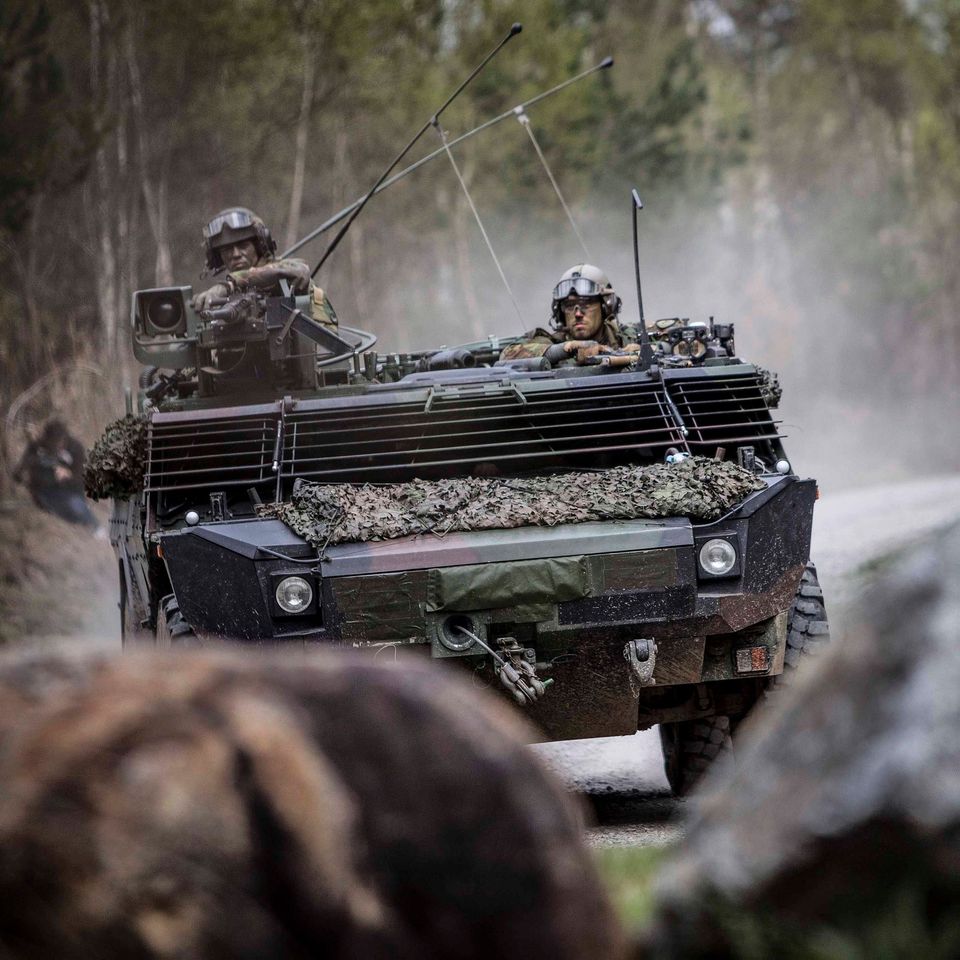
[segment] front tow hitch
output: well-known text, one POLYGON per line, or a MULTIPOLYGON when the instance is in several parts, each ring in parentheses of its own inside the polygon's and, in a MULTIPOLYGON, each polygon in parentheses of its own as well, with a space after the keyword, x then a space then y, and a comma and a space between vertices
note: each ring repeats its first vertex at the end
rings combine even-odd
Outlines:
POLYGON ((628 641, 624 649, 624 656, 641 686, 653 686, 656 682, 653 677, 658 649, 655 640, 642 638, 628 641))
POLYGON ((542 681, 537 675, 534 667, 524 656, 524 650, 514 637, 504 637, 496 640, 501 652, 495 651, 477 635, 461 624, 453 627, 489 652, 493 659, 495 672, 501 682, 519 704, 525 706, 536 702, 544 697, 547 689, 553 682, 552 677, 542 681))

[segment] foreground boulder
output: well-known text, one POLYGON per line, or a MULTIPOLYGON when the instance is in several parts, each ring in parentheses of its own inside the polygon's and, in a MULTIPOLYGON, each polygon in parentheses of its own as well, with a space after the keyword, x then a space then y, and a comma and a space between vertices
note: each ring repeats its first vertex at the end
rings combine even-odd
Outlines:
POLYGON ((944 957, 960 955, 960 926, 956 919, 960 896, 960 527, 891 565, 867 598, 860 622, 843 643, 815 663, 750 730, 737 748, 738 765, 709 787, 695 809, 683 848, 661 878, 657 918, 647 943, 647 957, 829 956, 944 957))
POLYGON ((6 958, 413 958, 605 958, 620 954, 616 924, 580 835, 580 823, 571 801, 522 745, 527 730, 503 707, 433 669, 388 667, 348 658, 185 652, 173 657, 152 654, 62 662, 53 658, 19 659, 0 664, 0 954, 6 958))

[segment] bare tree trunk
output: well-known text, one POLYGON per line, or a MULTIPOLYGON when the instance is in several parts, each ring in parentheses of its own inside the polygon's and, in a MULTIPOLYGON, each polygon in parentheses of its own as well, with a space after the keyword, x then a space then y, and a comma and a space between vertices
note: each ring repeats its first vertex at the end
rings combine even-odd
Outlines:
POLYGON ((125 25, 123 43, 130 84, 130 98, 137 141, 137 155, 140 183, 149 225, 156 246, 155 281, 156 286, 169 286, 173 283, 172 258, 170 244, 166 183, 162 175, 156 187, 150 175, 150 161, 157 149, 151 143, 146 129, 143 89, 132 24, 125 25))
MULTIPOLYGON (((107 145, 105 141, 99 145, 94 158, 93 197, 88 207, 95 244, 95 291, 104 347, 109 358, 116 356, 118 316, 116 312, 117 258, 112 226, 113 222, 111 203, 112 190, 114 185, 109 167, 107 145)), ((104 34, 107 24, 107 12, 101 0, 92 0, 89 4, 90 24, 90 79, 93 102, 101 105, 108 102, 111 84, 116 78, 116 58, 114 52, 105 53, 104 34), (106 78, 100 71, 106 63, 106 78)))
POLYGON ((285 242, 285 247, 292 246, 298 238, 305 179, 305 169, 310 121, 314 96, 315 59, 316 55, 311 34, 305 30, 302 36, 304 57, 302 94, 295 139, 294 165, 285 242))

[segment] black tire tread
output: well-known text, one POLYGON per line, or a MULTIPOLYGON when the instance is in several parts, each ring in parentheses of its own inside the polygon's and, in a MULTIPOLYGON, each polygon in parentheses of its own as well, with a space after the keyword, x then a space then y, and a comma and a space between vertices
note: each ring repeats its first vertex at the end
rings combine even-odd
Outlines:
POLYGON ((786 645, 783 674, 773 679, 770 689, 789 686, 792 674, 811 658, 821 653, 830 642, 829 622, 815 564, 807 562, 797 592, 788 614, 786 645))
MULTIPOLYGON (((659 729, 667 779, 675 796, 686 796, 709 768, 721 755, 732 752, 732 731, 739 717, 716 716, 661 725, 659 729)), ((779 688, 788 686, 794 673, 802 664, 823 651, 830 641, 829 623, 815 564, 807 562, 793 602, 788 614, 784 672, 771 680, 766 695, 779 688)))
POLYGON ((674 795, 684 796, 690 792, 699 780, 719 757, 732 751, 730 718, 726 716, 714 716, 666 724, 661 724, 659 728, 666 775, 674 795))
POLYGON ((193 646, 198 644, 194 631, 184 618, 180 610, 178 602, 173 593, 161 599, 158 608, 157 620, 156 641, 156 646, 193 646))

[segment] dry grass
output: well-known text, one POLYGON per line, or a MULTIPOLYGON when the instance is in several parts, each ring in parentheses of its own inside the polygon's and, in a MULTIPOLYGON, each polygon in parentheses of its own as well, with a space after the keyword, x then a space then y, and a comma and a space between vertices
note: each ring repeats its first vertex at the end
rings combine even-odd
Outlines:
POLYGON ((25 500, 7 501, 0 516, 0 645, 18 644, 49 638, 84 636, 106 641, 119 636, 118 581, 116 562, 108 542, 94 539, 89 530, 70 524, 40 510, 25 500))

